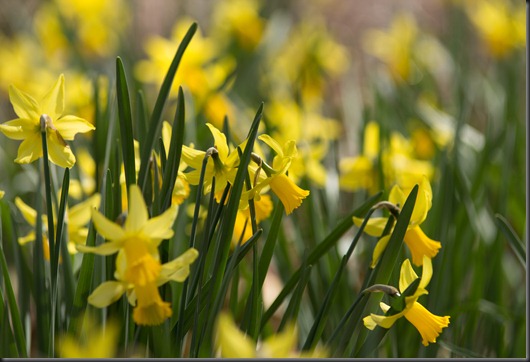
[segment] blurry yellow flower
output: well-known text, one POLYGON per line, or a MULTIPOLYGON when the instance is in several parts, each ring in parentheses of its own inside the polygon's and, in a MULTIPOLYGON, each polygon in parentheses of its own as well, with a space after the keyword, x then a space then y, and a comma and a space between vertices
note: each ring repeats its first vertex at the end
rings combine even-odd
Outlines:
MULTIPOLYGON (((85 243, 88 233, 86 226, 90 220, 90 210, 100 204, 100 194, 95 194, 86 200, 66 209, 65 221, 68 226, 68 244, 67 244, 69 253, 74 255, 77 251, 76 244, 81 245, 85 243)), ((35 229, 36 224, 37 212, 18 197, 15 197, 15 204, 20 211, 24 219, 35 229)), ((47 215, 42 215, 43 236, 44 256, 46 260, 50 260, 49 248, 47 232, 47 215)), ((33 230, 26 235, 18 238, 18 242, 22 245, 35 240, 36 236, 35 230, 33 230)), ((54 223, 56 228, 57 219, 54 214, 54 223)))
MULTIPOLYGON (((444 328, 448 327, 450 316, 445 316, 441 317, 433 314, 416 301, 420 296, 428 293, 426 288, 432 276, 432 263, 429 257, 423 255, 423 269, 421 279, 417 288, 413 295, 405 297, 405 306, 403 310, 393 314, 383 316, 374 314, 371 314, 363 319, 365 325, 368 329, 373 330, 378 325, 384 328, 389 328, 394 324, 396 320, 404 316, 408 321, 412 323, 422 336, 422 343, 425 347, 430 343, 435 343, 437 338, 444 328)), ((400 292, 403 293, 418 277, 411 265, 409 259, 406 259, 402 265, 400 274, 399 287, 400 292)), ((381 301, 380 306, 385 313, 392 309, 390 306, 381 301)))
MULTIPOLYGON (((440 242, 433 240, 426 236, 419 226, 426 218, 428 212, 432 205, 432 192, 430 184, 425 176, 419 186, 418 193, 412 215, 406 232, 403 240, 411 252, 413 264, 418 265, 422 265, 424 255, 430 258, 435 257, 441 247, 440 242)), ((387 222, 387 218, 383 217, 376 217, 369 219, 364 231, 370 235, 378 237, 381 236, 387 222)), ((410 188, 406 193, 396 184, 391 190, 389 196, 389 202, 399 207, 403 206, 410 192, 410 188)), ((390 239, 390 234, 381 238, 374 249, 371 267, 375 267, 390 239)), ((355 225, 359 227, 363 222, 362 218, 353 217, 355 225)))
POLYGON ((296 326, 293 324, 288 325, 284 330, 276 335, 272 335, 257 345, 252 339, 241 332, 229 314, 222 312, 218 318, 216 330, 216 345, 222 358, 323 358, 327 357, 327 351, 317 347, 315 350, 308 352, 300 352, 296 351, 298 336, 296 326))
POLYGON ((398 81, 407 81, 411 78, 414 66, 413 62, 412 51, 414 43, 418 34, 418 29, 414 19, 410 14, 401 13, 395 17, 388 31, 376 29, 368 30, 363 39, 363 44, 366 51, 370 54, 375 56, 385 63, 389 68, 391 75, 398 81))
POLYGON ((59 356, 62 358, 111 358, 116 357, 116 353, 120 329, 118 324, 112 321, 106 323, 104 328, 96 326, 94 317, 85 318, 82 329, 78 338, 68 334, 57 339, 57 344, 56 348, 59 356))
POLYGON ((491 54, 495 57, 502 58, 508 55, 512 50, 526 46, 525 26, 526 22, 525 12, 525 4, 519 2, 515 5, 511 6, 510 2, 503 0, 484 0, 467 4, 467 12, 473 24, 476 28, 491 54))
POLYGON ((0 191, 0 199, 2 199, 4 197, 5 193, 5 191, 1 190, 0 191))
POLYGON ((213 29, 212 33, 222 41, 229 39, 235 39, 240 47, 248 51, 253 50, 257 45, 261 39, 263 32, 264 25, 263 20, 259 15, 259 3, 254 0, 230 0, 217 3, 214 11, 213 20, 213 29))
POLYGON ((71 168, 75 163, 75 157, 65 140, 73 140, 76 133, 84 133, 96 129, 93 125, 81 118, 69 115, 62 116, 64 108, 64 76, 61 75, 54 86, 49 90, 39 102, 27 94, 11 86, 9 92, 11 102, 15 111, 15 113, 20 117, 0 125, 0 131, 10 138, 23 141, 19 147, 18 155, 14 162, 21 163, 30 163, 43 156, 41 132, 41 122, 45 127, 50 161, 62 167, 71 168))
MULTIPOLYGON (((228 183, 232 183, 237 172, 237 167, 239 163, 239 156, 237 151, 230 152, 225 135, 210 123, 206 123, 214 139, 214 145, 215 151, 212 150, 208 151, 209 155, 204 176, 204 193, 214 192, 217 201, 219 201, 225 188, 228 183), (215 179, 215 190, 211 190, 213 176, 215 179)), ((187 181, 192 185, 199 185, 202 164, 207 152, 194 149, 190 147, 183 145, 182 150, 182 160, 195 170, 185 173, 187 181)))
MULTIPOLYGON (((241 238, 242 245, 253 235, 250 214, 250 208, 248 207, 243 210, 239 209, 235 221, 231 247, 234 248, 238 243, 241 238)), ((254 203, 256 223, 260 223, 263 220, 269 217, 273 207, 272 201, 269 195, 260 195, 260 199, 254 198, 254 203)))
POLYGON ((70 196, 76 199, 81 199, 83 194, 93 194, 95 190, 96 184, 95 177, 96 165, 94 160, 88 151, 84 148, 79 148, 77 152, 78 163, 79 169, 78 167, 79 180, 75 179, 70 179, 69 196, 70 196))

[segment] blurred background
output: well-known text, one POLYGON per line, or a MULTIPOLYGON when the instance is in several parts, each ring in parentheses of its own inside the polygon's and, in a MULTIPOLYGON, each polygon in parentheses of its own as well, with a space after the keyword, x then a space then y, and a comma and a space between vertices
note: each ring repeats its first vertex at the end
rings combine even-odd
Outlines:
MULTIPOLYGON (((264 1, 76 0, 30 1, 3 1, 0 12, 0 123, 16 118, 7 96, 10 84, 36 97, 44 93, 63 72, 66 79, 66 114, 76 114, 96 124, 100 116, 115 117, 115 59, 119 55, 124 61, 135 107, 143 96, 150 111, 178 44, 193 20, 200 26, 185 55, 176 77, 165 119, 173 119, 177 87, 182 84, 186 96, 187 118, 186 143, 207 144, 211 141, 204 125, 207 121, 221 128, 226 114, 234 142, 243 140, 259 102, 265 102, 264 129, 278 140, 296 139, 300 155, 290 174, 311 190, 314 202, 323 213, 323 231, 376 191, 389 189, 395 183, 412 183, 427 174, 433 189, 433 206, 422 228, 431 238, 442 241, 442 250, 434 261, 435 274, 430 289, 429 309, 441 315, 451 315, 451 324, 438 346, 420 347, 416 331, 399 322, 390 334, 380 356, 457 357, 522 357, 526 355, 526 130, 525 112, 526 88, 526 5, 523 1, 495 0, 372 0, 264 1), (401 341, 416 341, 411 348, 401 341), (500 225, 509 226, 508 233, 500 225)), ((19 196, 27 200, 35 193, 38 175, 37 166, 14 164, 19 144, 0 135, 0 187, 8 202, 19 196)), ((81 196, 97 191, 102 170, 89 169, 100 156, 90 134, 75 137, 80 169, 73 172, 81 196)), ((362 282, 360 272, 369 262, 374 243, 365 242, 350 265, 350 286, 356 293, 362 282)), ((317 244, 321 233, 308 238, 310 243, 317 244)), ((304 248, 295 245, 293 252, 302 254, 304 248)), ((347 309, 348 299, 336 308, 347 309)), ((19 227, 29 228, 19 216, 19 227)))

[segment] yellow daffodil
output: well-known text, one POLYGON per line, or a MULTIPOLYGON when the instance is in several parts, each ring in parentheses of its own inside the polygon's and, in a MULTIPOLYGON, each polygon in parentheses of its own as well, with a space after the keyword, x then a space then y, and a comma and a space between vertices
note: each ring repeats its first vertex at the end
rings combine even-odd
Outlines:
POLYGON ((93 125, 81 118, 70 115, 63 116, 64 104, 64 76, 61 75, 54 86, 38 101, 29 95, 19 90, 14 85, 9 88, 9 96, 15 112, 20 117, 0 125, 0 131, 10 138, 23 141, 19 147, 18 155, 14 162, 25 164, 32 162, 43 156, 41 132, 41 126, 45 127, 50 161, 62 167, 72 168, 76 160, 69 146, 65 141, 71 141, 77 133, 83 133, 96 129, 93 125))
POLYGON ((494 57, 501 58, 505 57, 515 49, 525 47, 526 43, 525 28, 525 5, 519 1, 517 6, 511 6, 510 2, 503 0, 484 0, 470 3, 466 3, 469 16, 473 24, 486 45, 489 51, 494 57))
MULTIPOLYGON (((68 226, 68 250, 71 255, 77 253, 76 245, 81 245, 85 243, 88 233, 87 223, 90 221, 91 209, 99 205, 100 199, 100 194, 96 194, 82 202, 81 202, 66 210, 65 221, 68 226)), ((15 203, 23 217, 32 227, 36 227, 36 222, 37 212, 18 197, 15 197, 15 203)), ((48 239, 47 236, 47 216, 42 214, 42 223, 44 231, 43 236, 44 255, 46 260, 50 260, 48 239)), ((34 230, 24 236, 18 238, 18 242, 22 245, 35 240, 36 235, 34 230)), ((54 223, 58 222, 55 216, 54 217, 54 223)))
MULTIPOLYGON (((217 201, 219 201, 225 188, 228 183, 232 183, 235 178, 237 171, 237 167, 239 164, 239 156, 237 151, 230 152, 225 135, 210 123, 206 123, 214 139, 214 144, 215 152, 210 152, 205 170, 204 181, 204 193, 214 192, 217 201), (215 190, 211 190, 212 180, 215 175, 215 190)), ((182 150, 182 160, 195 170, 185 173, 187 181, 192 185, 198 185, 200 178, 202 164, 207 152, 194 149, 190 147, 183 145, 182 150)))
POLYGON ((189 266, 198 258, 198 253, 196 249, 191 248, 178 257, 169 262, 161 265, 160 272, 155 281, 141 286, 125 281, 125 275, 127 266, 126 255, 124 251, 119 251, 117 259, 115 276, 117 280, 104 282, 97 287, 88 298, 88 302, 92 305, 99 308, 104 308, 118 300, 125 293, 127 293, 129 303, 135 306, 133 317, 136 323, 140 325, 156 325, 160 324, 167 318, 171 316, 172 312, 169 303, 163 301, 158 291, 158 287, 170 281, 183 282, 188 276, 190 271, 189 266))
MULTIPOLYGON (((413 295, 405 297, 405 306, 403 310, 394 314, 382 316, 381 315, 371 314, 363 319, 365 325, 368 329, 373 330, 378 325, 384 328, 389 328, 394 324, 396 320, 404 316, 408 321, 412 323, 422 336, 422 343, 425 347, 430 343, 435 343, 443 328, 446 328, 449 324, 449 316, 440 317, 435 315, 430 312, 417 301, 420 296, 428 293, 426 288, 432 276, 432 264, 431 259, 427 256, 423 256, 423 269, 421 279, 417 288, 413 295)), ((418 277, 411 265, 408 258, 403 262, 400 273, 399 286, 399 290, 402 294, 418 277)), ((381 301, 380 306, 385 313, 389 311, 391 307, 381 301)))
POLYGON ((159 216, 149 219, 147 208, 140 189, 137 185, 131 185, 129 191, 128 214, 123 227, 105 218, 101 213, 94 209, 92 211, 92 220, 97 231, 109 241, 95 247, 77 245, 78 251, 95 253, 101 255, 111 255, 121 250, 125 251, 127 266, 124 273, 124 281, 142 286, 157 279, 161 269, 157 247, 163 239, 171 238, 174 234, 172 227, 177 215, 178 206, 174 205, 159 216))
MULTIPOLYGON (((234 248, 241 239, 243 245, 253 234, 250 216, 250 208, 248 207, 243 210, 239 209, 235 221, 231 247, 234 248)), ((256 223, 259 223, 263 220, 269 217, 271 212, 272 212, 273 206, 270 196, 265 194, 258 199, 254 197, 254 202, 256 223)))
MULTIPOLYGON (((430 184, 425 176, 420 183, 418 193, 412 215, 406 232, 403 240, 411 252, 413 264, 420 266, 423 262, 423 256, 427 256, 431 258, 435 257, 441 247, 440 242, 433 240, 426 236, 419 226, 426 218, 429 210, 432 204, 432 192, 430 184)), ((367 234, 378 237, 381 236, 387 222, 387 218, 381 217, 374 217, 369 220, 364 230, 367 234)), ((389 202, 400 207, 404 205, 410 190, 406 193, 396 184, 391 190, 389 197, 389 202)), ((371 267, 375 267, 390 238, 390 234, 381 238, 374 249, 371 267)), ((353 217, 354 224, 359 226, 364 222, 362 218, 353 217)))
POLYGON ((276 335, 272 335, 260 343, 258 348, 252 339, 239 330, 231 316, 223 311, 219 316, 217 323, 217 334, 216 344, 217 348, 220 352, 221 357, 226 358, 323 358, 327 357, 327 352, 318 346, 315 350, 308 352, 300 352, 296 351, 297 343, 297 330, 295 324, 290 324, 281 332, 276 335))
POLYGON ((264 134, 257 137, 270 147, 276 154, 273 160, 272 168, 264 162, 260 165, 268 176, 263 180, 259 181, 252 190, 248 191, 250 194, 249 199, 259 194, 264 187, 269 187, 278 197, 284 206, 287 214, 290 214, 295 209, 300 206, 303 200, 308 196, 310 192, 301 188, 295 184, 293 180, 286 175, 286 173, 291 165, 292 159, 297 153, 295 141, 291 140, 285 143, 284 147, 268 135, 264 134))
POLYGON ((82 325, 82 329, 78 338, 68 334, 58 338, 56 347, 58 354, 61 358, 111 358, 116 357, 120 329, 118 324, 114 321, 107 322, 104 328, 96 325, 94 316, 88 316, 82 325))

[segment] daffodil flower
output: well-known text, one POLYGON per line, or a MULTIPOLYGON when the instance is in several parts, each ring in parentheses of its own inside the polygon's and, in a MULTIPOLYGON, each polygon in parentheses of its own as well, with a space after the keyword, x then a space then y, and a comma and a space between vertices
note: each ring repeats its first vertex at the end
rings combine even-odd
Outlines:
POLYGON ((172 227, 177 215, 178 205, 173 205, 162 214, 149 220, 147 208, 140 189, 137 185, 131 185, 129 191, 128 215, 123 227, 107 219, 95 209, 92 210, 92 220, 97 231, 109 241, 95 247, 77 245, 78 251, 95 253, 101 255, 111 255, 121 250, 125 252, 127 266, 124 272, 124 281, 143 286, 156 280, 159 275, 161 268, 158 255, 158 246, 162 240, 170 238, 174 235, 172 227))
MULTIPOLYGON (((225 135, 210 123, 206 123, 211 132, 214 139, 214 152, 210 151, 205 171, 204 180, 204 193, 214 192, 216 198, 219 202, 227 183, 232 183, 235 178, 237 171, 237 167, 239 164, 239 156, 237 151, 230 152, 225 135), (211 190, 213 176, 216 178, 215 186, 215 190, 211 190)), ((195 170, 185 173, 187 181, 192 185, 198 185, 203 161, 208 152, 194 149, 190 147, 183 145, 182 150, 182 160, 195 170)))
MULTIPOLYGON (((425 176, 420 184, 413 212, 406 232, 404 238, 404 242, 408 247, 412 255, 412 260, 415 265, 420 266, 423 262, 423 256, 427 256, 432 259, 438 252, 441 247, 440 242, 429 239, 419 226, 426 218, 429 210, 432 204, 432 192, 430 184, 425 176)), ((387 222, 387 218, 383 217, 376 217, 369 220, 364 230, 367 234, 378 237, 381 236, 387 222)), ((397 184, 391 190, 389 197, 389 202, 399 206, 403 206, 408 196, 397 184)), ((381 238, 374 249, 371 267, 375 267, 390 239, 390 234, 381 238)), ((353 219, 355 225, 359 226, 363 223, 363 219, 355 217, 353 219)))
MULTIPOLYGON (((422 343, 425 347, 430 343, 435 343, 437 338, 444 328, 449 325, 449 316, 440 317, 433 314, 416 301, 421 295, 428 294, 426 288, 432 276, 432 263, 429 257, 423 255, 423 269, 421 279, 417 288, 413 295, 405 297, 405 306, 403 310, 391 315, 381 315, 371 314, 363 319, 364 324, 368 329, 372 330, 378 325, 384 328, 390 328, 399 318, 404 317, 418 330, 422 337, 422 343)), ((403 262, 400 273, 399 286, 399 290, 402 294, 418 277, 411 265, 408 258, 403 262)), ((386 313, 392 308, 381 301, 380 308, 386 313)))
POLYGON ((264 134, 257 137, 262 141, 268 145, 276 154, 274 158, 272 167, 269 167, 265 162, 261 162, 262 167, 267 176, 265 179, 261 180, 255 185, 253 189, 248 191, 250 194, 249 199, 255 195, 259 195, 260 191, 266 187, 270 187, 272 191, 276 194, 284 206, 287 214, 292 213, 294 209, 300 206, 303 200, 308 196, 310 192, 301 188, 295 184, 293 180, 286 175, 293 158, 297 152, 295 141, 291 140, 285 143, 284 148, 268 135, 264 134))
POLYGON ((327 351, 317 347, 315 350, 301 353, 296 350, 298 336, 296 326, 293 324, 288 325, 284 330, 276 335, 272 335, 260 343, 258 347, 252 339, 240 331, 229 314, 222 312, 219 316, 217 323, 217 337, 216 344, 222 358, 307 358, 311 357, 316 358, 323 358, 327 357, 327 351))
POLYGON ((9 87, 9 96, 15 112, 19 118, 14 119, 0 125, 0 131, 10 138, 17 140, 23 140, 19 147, 15 162, 23 164, 30 163, 43 156, 42 144, 41 127, 45 127, 49 158, 52 163, 65 168, 71 168, 75 163, 76 159, 66 141, 71 141, 77 133, 84 133, 96 129, 93 125, 81 118, 71 115, 63 115, 64 107, 64 76, 61 74, 55 85, 38 101, 29 95, 21 91, 14 86, 9 87))
POLYGON ((158 287, 170 281, 182 282, 188 277, 190 269, 189 267, 198 257, 197 249, 191 248, 178 257, 169 262, 161 265, 160 272, 158 276, 154 282, 147 283, 141 286, 125 281, 125 275, 127 266, 126 255, 124 251, 119 251, 117 259, 115 276, 117 280, 104 282, 97 287, 88 298, 88 302, 92 305, 99 308, 104 308, 118 300, 126 292, 130 304, 135 306, 133 313, 133 318, 138 325, 157 325, 161 323, 172 314, 170 303, 163 301, 158 291, 158 287))
MULTIPOLYGON (((81 202, 66 210, 65 221, 68 226, 68 250, 71 255, 77 253, 76 245, 81 245, 85 243, 88 233, 88 229, 85 225, 90 221, 91 209, 100 203, 100 194, 95 194, 83 202, 81 202)), ((37 212, 18 197, 15 197, 15 203, 23 217, 32 227, 36 227, 36 222, 37 212)), ((47 215, 42 215, 42 223, 44 230, 43 238, 44 256, 46 260, 50 260, 48 239, 47 238, 47 215)), ((18 238, 18 243, 23 245, 36 239, 35 231, 31 231, 26 235, 18 238)), ((54 217, 54 223, 58 218, 54 217)))

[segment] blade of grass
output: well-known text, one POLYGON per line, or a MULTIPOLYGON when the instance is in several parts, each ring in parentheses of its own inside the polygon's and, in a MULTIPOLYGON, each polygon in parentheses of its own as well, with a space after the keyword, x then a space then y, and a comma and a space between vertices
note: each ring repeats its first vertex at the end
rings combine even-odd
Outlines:
POLYGON ((118 110, 120 130, 120 141, 122 148, 123 161, 127 188, 131 185, 136 183, 135 164, 134 143, 131 108, 127 81, 123 63, 119 56, 116 60, 117 94, 118 110))
POLYGON ((197 24, 193 23, 188 30, 186 34, 181 42, 173 59, 169 69, 165 77, 158 95, 153 112, 151 114, 148 133, 142 150, 141 151, 141 161, 138 179, 138 183, 143 191, 146 187, 149 160, 154 144, 157 135, 160 131, 162 123, 162 112, 171 88, 172 83, 183 55, 194 34, 197 29, 197 24))

